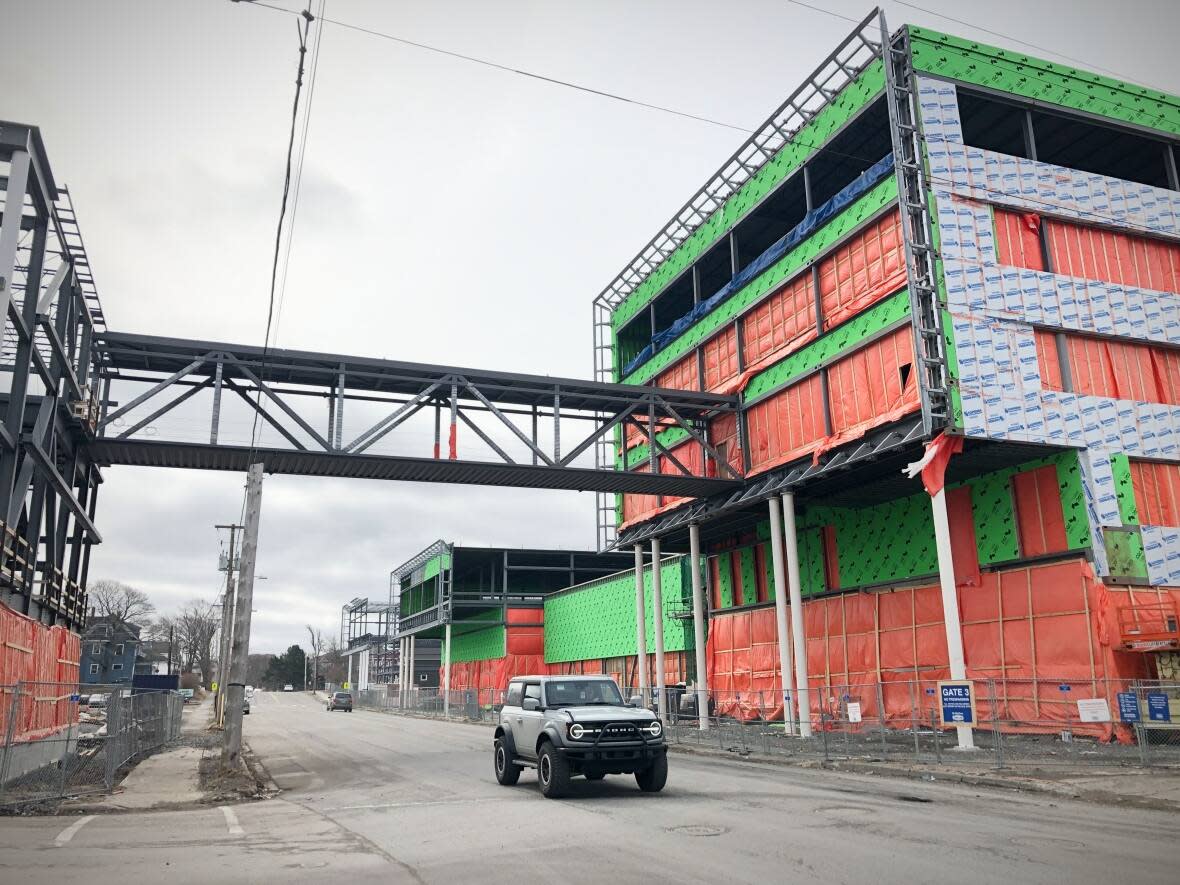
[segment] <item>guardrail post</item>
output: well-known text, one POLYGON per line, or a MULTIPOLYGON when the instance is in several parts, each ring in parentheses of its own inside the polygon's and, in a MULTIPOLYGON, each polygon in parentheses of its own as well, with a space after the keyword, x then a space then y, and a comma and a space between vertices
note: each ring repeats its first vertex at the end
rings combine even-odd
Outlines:
POLYGON ((940 736, 940 732, 938 728, 938 718, 936 710, 931 710, 930 716, 937 764, 942 764, 940 736))

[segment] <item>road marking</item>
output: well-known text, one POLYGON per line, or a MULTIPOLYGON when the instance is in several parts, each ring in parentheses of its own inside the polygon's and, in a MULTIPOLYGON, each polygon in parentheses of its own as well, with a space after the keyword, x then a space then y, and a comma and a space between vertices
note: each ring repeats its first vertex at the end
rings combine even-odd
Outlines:
POLYGON ((229 835, 242 835, 244 832, 233 809, 227 806, 219 806, 220 809, 224 815, 229 835))
POLYGON ((62 847, 69 843, 81 828, 94 819, 95 815, 90 815, 82 817, 61 832, 54 840, 55 846, 62 847))
POLYGON ((464 798, 399 802, 330 807, 321 810, 325 812, 359 810, 391 809, 466 804, 476 804, 492 802, 503 802, 511 797, 496 797, 464 798))

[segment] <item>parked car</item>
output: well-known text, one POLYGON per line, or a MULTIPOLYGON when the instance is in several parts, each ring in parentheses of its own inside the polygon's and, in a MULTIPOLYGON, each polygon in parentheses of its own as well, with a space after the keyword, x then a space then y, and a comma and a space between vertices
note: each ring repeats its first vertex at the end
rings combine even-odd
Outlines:
POLYGON ((353 699, 350 692, 337 691, 328 699, 325 711, 330 712, 334 710, 343 710, 349 712, 353 712, 353 699))
POLYGON ((608 677, 586 677, 527 676, 512 679, 494 736, 494 765, 497 782, 508 787, 516 783, 524 766, 536 768, 542 795, 556 799, 569 793, 571 777, 581 775, 594 782, 610 774, 633 774, 641 791, 660 792, 667 781, 667 749, 661 723, 651 711, 624 703, 617 684, 608 677))
POLYGON ((294 692, 293 684, 285 684, 283 688, 283 692, 294 692))
POLYGON ((108 695, 99 693, 90 695, 87 701, 87 706, 96 708, 106 707, 108 703, 109 697, 108 695))

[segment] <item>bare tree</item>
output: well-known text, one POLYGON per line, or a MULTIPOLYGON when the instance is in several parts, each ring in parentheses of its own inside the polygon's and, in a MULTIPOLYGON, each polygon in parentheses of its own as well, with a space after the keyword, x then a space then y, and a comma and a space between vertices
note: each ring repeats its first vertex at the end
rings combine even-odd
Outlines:
POLYGON ((200 668, 204 681, 208 684, 212 674, 212 645, 220 620, 212 603, 199 600, 193 600, 181 609, 176 618, 176 632, 184 659, 185 670, 190 671, 196 666, 200 668))
POLYGON ((104 579, 92 583, 88 590, 89 601, 99 616, 114 616, 127 623, 138 623, 142 626, 156 609, 145 592, 118 581, 104 579))
POLYGON ((327 640, 323 654, 321 670, 324 674, 325 681, 334 683, 338 685, 343 683, 347 674, 347 667, 338 641, 334 635, 327 640))
POLYGON ((321 630, 313 628, 310 624, 305 626, 309 634, 312 651, 312 666, 313 670, 312 681, 312 687, 314 691, 318 688, 318 667, 319 661, 324 649, 325 641, 321 630))

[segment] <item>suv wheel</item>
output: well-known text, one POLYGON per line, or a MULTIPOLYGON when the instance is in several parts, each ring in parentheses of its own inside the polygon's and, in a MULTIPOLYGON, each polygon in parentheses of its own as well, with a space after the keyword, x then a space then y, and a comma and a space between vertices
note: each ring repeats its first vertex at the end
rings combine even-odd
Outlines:
POLYGON ((547 741, 542 745, 538 760, 538 781, 542 794, 548 798, 554 799, 563 797, 568 793, 570 784, 570 772, 567 760, 547 741))
POLYGON ((666 754, 660 754, 648 768, 635 772, 636 783, 643 792, 660 792, 666 784, 668 770, 666 754))
POLYGON ((514 764, 503 739, 496 739, 494 745, 494 763, 496 778, 499 784, 506 786, 511 786, 517 783, 522 770, 521 766, 514 764))

